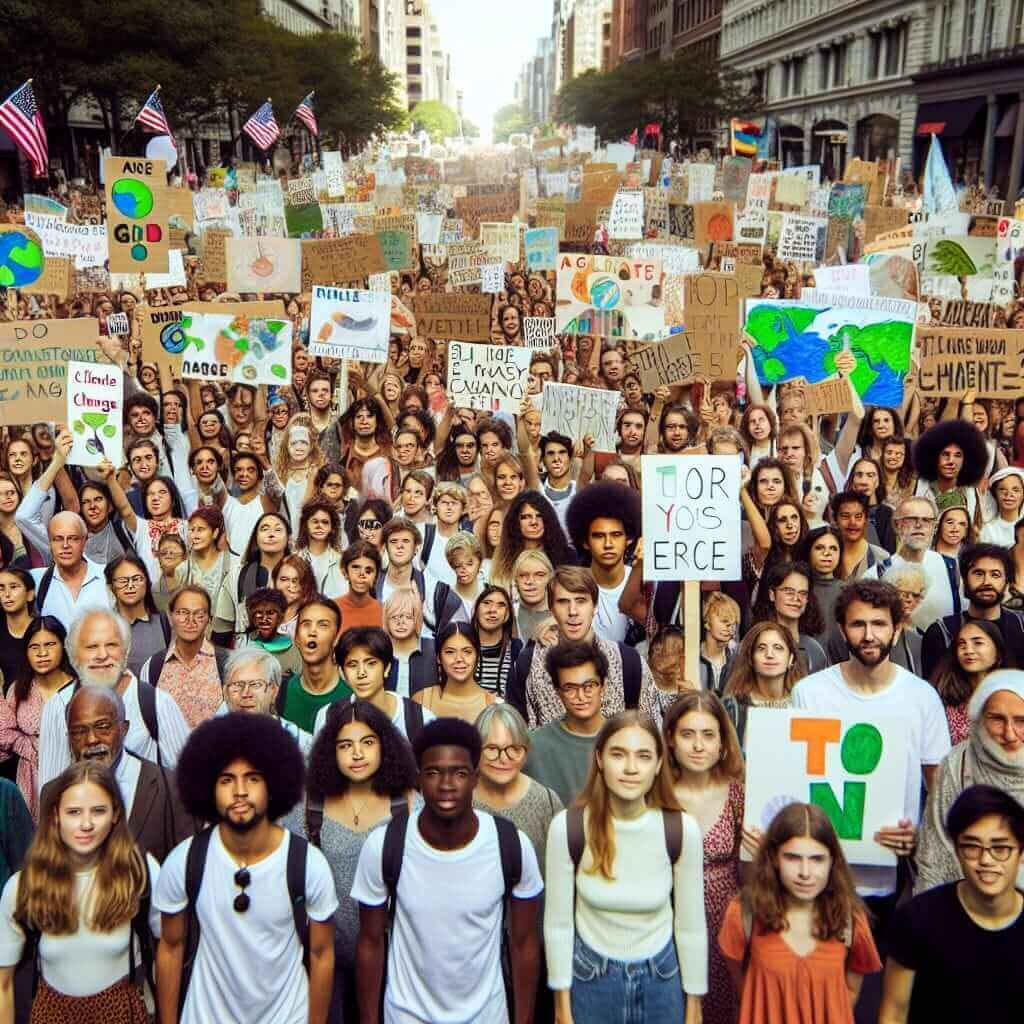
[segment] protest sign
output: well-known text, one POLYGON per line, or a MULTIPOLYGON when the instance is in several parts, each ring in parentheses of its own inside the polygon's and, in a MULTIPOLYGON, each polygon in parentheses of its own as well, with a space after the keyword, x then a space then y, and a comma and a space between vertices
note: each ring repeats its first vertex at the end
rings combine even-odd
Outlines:
POLYGON ((481 276, 481 292, 485 294, 497 294, 505 290, 505 282, 504 263, 485 264, 480 268, 481 276))
POLYGON ((201 313, 187 307, 183 311, 180 327, 183 342, 181 367, 183 379, 207 379, 248 384, 288 384, 291 379, 292 322, 289 318, 251 317, 246 314, 201 313))
POLYGON ((522 322, 524 343, 527 348, 540 349, 546 349, 556 344, 555 331, 555 317, 524 317, 522 322))
POLYGON ((391 299, 390 293, 342 289, 319 285, 313 287, 310 317, 309 354, 340 359, 354 359, 380 364, 387 362, 390 321, 391 299))
POLYGON ((413 295, 412 301, 416 324, 416 332, 423 337, 467 341, 486 341, 490 339, 491 325, 490 317, 492 300, 486 295, 439 293, 413 295))
POLYGON ((781 808, 796 801, 818 805, 832 822, 848 861, 858 865, 895 866, 896 854, 874 841, 874 834, 881 828, 893 826, 905 816, 908 763, 907 730, 898 720, 877 717, 870 711, 831 715, 784 709, 751 708, 747 720, 744 826, 765 830, 781 808))
POLYGON ((642 389, 646 392, 652 392, 656 387, 669 386, 690 381, 696 376, 697 358, 692 351, 689 337, 684 333, 679 333, 662 342, 641 345, 629 357, 630 369, 639 375, 642 389))
POLYGON ((503 191, 490 195, 470 195, 456 198, 455 205, 456 216, 463 221, 465 235, 471 238, 478 238, 480 221, 510 221, 518 211, 519 202, 518 191, 503 191))
POLYGON ((625 240, 642 239, 644 235, 644 192, 619 190, 612 201, 610 217, 608 223, 609 238, 625 240))
POLYGON ((75 267, 79 269, 104 266, 108 255, 106 224, 78 224, 68 223, 56 216, 25 211, 25 226, 33 231, 38 236, 47 257, 64 257, 73 259, 75 267))
POLYGON ((515 263, 519 262, 519 237, 520 229, 518 223, 481 222, 480 226, 480 243, 493 261, 515 263))
POLYGON ((386 269, 390 271, 400 271, 412 269, 415 264, 413 236, 407 232, 395 229, 386 229, 376 233, 385 262, 386 269))
POLYGON ((687 203, 694 204, 711 201, 713 196, 716 165, 711 163, 690 163, 686 165, 688 186, 687 193, 687 203))
POLYGON ((804 388, 805 407, 807 415, 812 416, 835 414, 852 411, 853 404, 848 380, 837 378, 809 385, 804 388))
POLYGON ((776 204, 800 208, 807 204, 810 191, 810 184, 806 179, 796 176, 782 174, 776 180, 775 194, 774 196, 776 204))
POLYGON ((297 239, 275 238, 227 238, 225 242, 226 252, 226 273, 228 289, 235 292, 278 293, 299 292, 301 288, 301 242, 297 239))
POLYGON ((110 288, 116 291, 130 290, 138 292, 155 289, 183 289, 187 287, 187 283, 182 250, 170 249, 169 254, 169 271, 165 274, 151 272, 122 274, 110 273, 110 288))
POLYGON ((384 272, 389 269, 379 239, 376 235, 352 234, 341 238, 302 240, 302 258, 310 276, 310 284, 336 284, 358 280, 371 274, 384 272))
POLYGON ((723 202, 701 202, 693 205, 694 215, 694 238, 699 248, 704 248, 711 243, 732 240, 734 231, 733 220, 734 213, 732 204, 723 202))
POLYGON ((0 426, 26 425, 39 422, 63 422, 67 412, 67 367, 70 362, 98 362, 99 320, 91 317, 65 319, 0 322, 0 426))
POLYGON ((109 267, 110 272, 168 272, 169 232, 169 212, 166 200, 167 181, 165 161, 137 157, 111 156, 103 160, 107 200, 107 216, 109 267))
POLYGON ((817 289, 825 290, 837 293, 860 296, 870 296, 869 267, 865 264, 847 264, 831 267, 819 267, 815 269, 814 274, 815 285, 817 289))
POLYGON ((722 189, 726 201, 742 206, 746 201, 748 183, 752 168, 752 159, 741 156, 729 156, 723 160, 722 189))
POLYGON ((444 221, 444 214, 441 212, 420 211, 416 212, 417 235, 421 245, 432 245, 439 244, 441 240, 441 233, 444 221))
POLYGON ((331 198, 344 196, 345 192, 342 154, 338 151, 324 150, 321 156, 321 162, 326 178, 326 193, 331 198))
POLYGON ((89 362, 71 361, 67 370, 67 402, 65 419, 73 438, 73 445, 67 460, 68 465, 97 466, 106 459, 116 468, 121 466, 124 460, 123 441, 123 409, 124 395, 123 372, 119 366, 89 362))
POLYGON ((40 236, 31 229, 19 224, 0 224, 0 289, 14 288, 26 294, 58 295, 62 300, 67 298, 73 270, 72 262, 68 258, 48 255, 40 236))
POLYGON ((446 246, 448 258, 449 283, 455 286, 461 286, 481 283, 481 268, 492 261, 478 240, 465 242, 451 243, 446 246))
POLYGON ((627 247, 626 252, 631 259, 652 262, 660 261, 665 275, 680 275, 699 271, 701 267, 699 250, 683 245, 651 241, 635 242, 627 247))
POLYGON ((783 214, 782 225, 777 248, 778 259, 796 262, 821 262, 824 252, 826 221, 821 218, 810 217, 791 213, 783 214))
POLYGON ((131 321, 126 313, 121 312, 109 314, 106 318, 107 333, 112 336, 129 336, 131 329, 131 321))
POLYGON ((204 276, 208 281, 216 283, 227 283, 227 256, 226 247, 227 239, 233 237, 233 233, 229 229, 209 228, 202 233, 202 254, 204 276))
POLYGON ((908 212, 905 208, 868 205, 864 207, 865 244, 872 243, 881 235, 905 227, 908 222, 908 212))
POLYGON ((589 435, 594 438, 594 451, 613 452, 616 444, 615 423, 620 396, 616 392, 552 382, 546 382, 542 392, 542 433, 557 432, 574 439, 581 439, 589 435))
POLYGON ((520 347, 451 341, 448 347, 448 363, 447 396, 456 408, 469 408, 518 414, 525 394, 531 355, 530 350, 520 347))
POLYGON ((684 276, 684 313, 686 332, 691 349, 698 357, 697 376, 712 380, 734 380, 739 358, 739 325, 740 305, 737 281, 733 275, 718 273, 704 273, 684 276))
POLYGON ((526 230, 524 234, 524 245, 527 269, 531 271, 556 270, 558 251, 558 230, 554 227, 547 226, 526 230))
POLYGON ((962 396, 965 391, 974 390, 982 398, 1018 398, 1024 383, 1021 370, 1024 365, 1024 330, 919 326, 917 331, 919 372, 918 389, 922 396, 962 396))
POLYGON ((557 276, 556 328, 558 333, 585 334, 646 340, 660 338, 665 326, 664 306, 654 290, 660 286, 662 277, 660 262, 578 254, 563 254, 559 256, 557 276))
POLYGON ((300 204, 286 203, 283 210, 286 232, 289 238, 298 239, 322 230, 324 226, 322 209, 319 203, 315 201, 300 204))
POLYGON ((194 228, 194 211, 193 194, 190 189, 181 187, 168 187, 165 194, 166 203, 168 214, 168 240, 170 249, 186 249, 187 234, 193 233, 194 228))

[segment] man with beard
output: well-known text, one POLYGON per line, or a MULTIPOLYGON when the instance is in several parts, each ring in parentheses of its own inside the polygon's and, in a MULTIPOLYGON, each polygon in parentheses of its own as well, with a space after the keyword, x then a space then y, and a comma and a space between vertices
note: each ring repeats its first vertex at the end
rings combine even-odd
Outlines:
MULTIPOLYGON (((195 824, 178 799, 173 774, 125 749, 124 743, 128 729, 123 702, 115 690, 105 686, 90 685, 81 688, 74 693, 67 708, 68 739, 73 762, 94 761, 110 767, 118 783, 127 813, 130 832, 139 845, 161 863, 176 845, 195 832, 195 824)), ((46 790, 56 784, 52 781, 43 787, 42 800, 46 799, 46 790)))
POLYGON ((644 451, 649 415, 646 406, 640 407, 631 406, 623 410, 619 415, 616 428, 619 438, 616 450, 620 457, 639 473, 640 469, 640 459, 644 451))
MULTIPOLYGON (((904 609, 896 588, 880 581, 857 580, 845 586, 835 605, 835 617, 852 656, 847 660, 804 678, 792 691, 793 708, 836 717, 855 717, 867 713, 890 721, 904 733, 908 760, 902 818, 893 825, 877 830, 873 840, 904 859, 912 856, 916 840, 916 826, 921 816, 921 781, 930 788, 941 760, 950 750, 949 731, 941 699, 929 683, 892 662, 890 656, 904 609)), ((858 890, 871 912, 873 933, 881 956, 885 957, 887 928, 901 892, 896 867, 853 865, 852 872, 858 890)), ((874 1021, 880 988, 877 979, 867 982, 858 1009, 858 1021, 874 1021)))
POLYGON ((39 754, 39 787, 43 786, 71 764, 68 741, 67 705, 78 686, 99 686, 114 690, 123 702, 128 729, 125 738, 125 746, 142 758, 173 769, 188 736, 188 727, 178 705, 167 693, 139 680, 127 667, 131 644, 131 628, 122 617, 107 609, 85 609, 71 623, 66 643, 69 659, 78 676, 78 685, 66 687, 45 704, 40 727, 39 754))
POLYGON ((194 731, 181 755, 178 783, 183 804, 194 817, 217 824, 176 847, 165 862, 153 895, 153 904, 162 914, 161 940, 157 956, 157 999, 161 1024, 205 1024, 216 1021, 244 1021, 253 1024, 325 1024, 330 1001, 334 966, 333 916, 339 904, 330 868, 320 850, 275 823, 302 798, 304 760, 295 741, 266 714, 231 714, 207 721, 194 731), (302 965, 308 932, 308 977, 302 965))
POLYGON ((953 748, 939 766, 934 785, 930 791, 921 828, 916 860, 918 869, 914 890, 918 894, 964 877, 954 846, 944 827, 949 810, 965 789, 979 784, 997 787, 1024 805, 1024 671, 1003 669, 989 674, 973 694, 968 705, 971 728, 967 739, 953 748))
POLYGON ((1015 577, 1015 565, 1012 550, 993 544, 976 544, 962 549, 959 558, 960 574, 968 604, 966 611, 941 618, 929 625, 925 633, 922 648, 922 672, 929 678, 944 653, 951 645, 952 637, 963 623, 972 619, 993 621, 1004 637, 1008 663, 1015 665, 1024 664, 1024 615, 1006 608, 1002 604, 1010 583, 1015 577))

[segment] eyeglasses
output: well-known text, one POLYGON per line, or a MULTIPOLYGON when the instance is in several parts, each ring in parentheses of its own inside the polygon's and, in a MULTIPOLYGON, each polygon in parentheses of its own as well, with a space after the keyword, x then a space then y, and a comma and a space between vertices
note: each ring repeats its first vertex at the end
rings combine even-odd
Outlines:
POLYGON ((115 589, 124 589, 130 586, 142 586, 145 582, 145 577, 142 575, 133 575, 133 576, 117 579, 112 582, 115 589))
POLYGON ((964 859, 970 862, 977 862, 981 860, 983 853, 988 853, 995 862, 1005 863, 1019 847, 1009 844, 996 844, 987 846, 972 842, 958 843, 958 848, 964 859))
POLYGON ((789 599, 808 600, 809 596, 809 591, 796 589, 791 587, 778 587, 778 592, 789 599))
POLYGON ((500 747, 495 745, 485 745, 482 749, 482 753, 485 760, 491 763, 495 763, 504 755, 507 760, 511 762, 518 762, 526 755, 526 747, 518 744, 513 744, 504 747, 500 747))
POLYGON ((171 613, 177 620, 184 621, 203 622, 209 617, 209 613, 205 610, 194 610, 176 609, 171 613))
POLYGON ((259 679, 257 680, 250 680, 227 683, 224 687, 227 692, 233 695, 246 692, 258 693, 264 691, 270 684, 265 680, 259 679))
POLYGON ((901 598, 905 598, 909 600, 919 601, 924 597, 923 592, 912 591, 898 588, 897 592, 901 598))
POLYGON ((566 697, 575 697, 581 694, 585 697, 590 697, 600 688, 601 683, 597 681, 592 681, 580 684, 565 684, 559 686, 559 690, 562 695, 566 697))
POLYGON ((247 868, 243 867, 236 872, 234 876, 234 883, 243 890, 235 896, 233 903, 234 910, 239 913, 245 913, 249 908, 251 904, 251 897, 244 891, 251 883, 251 877, 247 868))
POLYGON ((382 525, 380 521, 375 519, 370 520, 359 520, 357 524, 358 528, 367 531, 381 529, 382 525))

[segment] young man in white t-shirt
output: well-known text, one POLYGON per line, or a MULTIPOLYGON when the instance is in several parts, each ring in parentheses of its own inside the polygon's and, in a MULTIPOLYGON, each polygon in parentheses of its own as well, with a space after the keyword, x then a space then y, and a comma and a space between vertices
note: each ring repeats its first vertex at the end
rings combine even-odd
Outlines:
MULTIPOLYGON (((424 806, 407 818, 390 944, 386 940, 389 894, 384 874, 385 839, 391 827, 370 832, 361 852, 351 894, 360 905, 360 930, 356 956, 361 1024, 377 1024, 386 957, 387 981, 384 993, 384 1024, 506 1024, 510 1019, 501 964, 505 880, 496 819, 471 806, 481 752, 481 737, 471 725, 458 719, 443 718, 426 725, 414 745, 424 806)), ((532 843, 517 829, 521 869, 509 901, 508 932, 515 1024, 532 1022, 540 955, 538 924, 539 898, 543 885, 532 843)))
POLYGON ((218 823, 210 830, 179 844, 165 860, 153 896, 153 904, 162 914, 162 940, 157 951, 158 1005, 160 1024, 207 1024, 239 1020, 251 1024, 325 1024, 331 997, 334 965, 334 916, 338 903, 333 877, 323 853, 274 822, 303 798, 304 760, 294 740, 268 715, 238 713, 212 718, 193 732, 178 761, 177 784, 185 809, 196 818, 218 823), (179 1018, 190 901, 185 881, 193 844, 207 844, 193 909, 201 931, 179 1018), (304 852, 304 892, 292 894, 287 869, 292 847, 304 852), (309 974, 303 968, 303 946, 296 926, 308 922, 309 974), (297 924, 294 906, 303 899, 305 920, 297 924))

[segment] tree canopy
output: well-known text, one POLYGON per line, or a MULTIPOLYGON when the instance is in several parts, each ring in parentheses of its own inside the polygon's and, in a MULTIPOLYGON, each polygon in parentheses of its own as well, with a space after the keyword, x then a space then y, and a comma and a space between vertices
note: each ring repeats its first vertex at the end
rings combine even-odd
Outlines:
POLYGON ((494 143, 507 142, 511 134, 531 131, 533 124, 529 114, 520 103, 511 103, 500 108, 494 115, 493 138, 494 143))
POLYGON ((432 142, 439 143, 446 137, 456 137, 459 133, 459 121, 457 113, 446 105, 436 100, 428 100, 417 103, 411 111, 409 116, 415 129, 426 131, 432 142))

